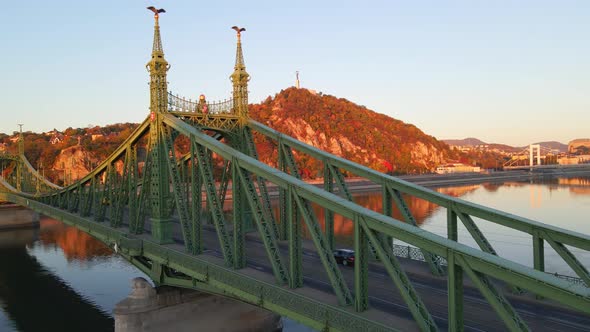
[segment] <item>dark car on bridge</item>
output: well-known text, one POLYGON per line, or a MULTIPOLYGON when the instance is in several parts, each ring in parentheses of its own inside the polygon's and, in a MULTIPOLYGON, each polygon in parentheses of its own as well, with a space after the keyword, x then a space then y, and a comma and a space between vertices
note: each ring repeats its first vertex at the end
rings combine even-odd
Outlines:
POLYGON ((333 251, 334 257, 335 259, 338 264, 349 265, 354 265, 355 256, 354 255, 354 251, 349 249, 338 249, 333 251))

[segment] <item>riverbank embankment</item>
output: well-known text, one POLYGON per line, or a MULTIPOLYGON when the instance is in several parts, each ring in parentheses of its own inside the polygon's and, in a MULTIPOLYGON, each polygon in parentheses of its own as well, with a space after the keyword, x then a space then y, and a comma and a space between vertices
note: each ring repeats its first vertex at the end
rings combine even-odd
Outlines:
MULTIPOLYGON (((426 187, 433 188, 448 186, 470 184, 478 184, 492 182, 517 181, 533 180, 544 178, 562 177, 585 176, 590 176, 590 165, 586 168, 562 169, 546 170, 539 172, 525 170, 505 171, 500 171, 485 173, 471 173, 437 174, 405 175, 396 177, 402 180, 426 187)), ((350 191, 358 192, 375 191, 381 189, 380 185, 364 178, 347 178, 346 181, 350 191)), ((323 179, 305 181, 308 183, 319 187, 323 187, 323 179)))

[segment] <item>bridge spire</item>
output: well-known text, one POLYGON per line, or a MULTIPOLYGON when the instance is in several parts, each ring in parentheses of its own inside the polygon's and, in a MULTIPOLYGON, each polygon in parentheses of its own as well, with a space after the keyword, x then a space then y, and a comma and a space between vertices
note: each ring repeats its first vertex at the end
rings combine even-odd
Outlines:
POLYGON ((19 132, 18 149, 19 155, 24 155, 24 138, 22 130, 23 124, 18 124, 19 128, 19 132))
POLYGON ((167 79, 166 74, 170 66, 164 57, 159 25, 159 13, 165 13, 165 9, 157 9, 151 6, 146 8, 154 13, 155 22, 154 29, 153 48, 151 58, 146 67, 150 74, 150 94, 151 98, 150 103, 150 110, 152 114, 165 112, 167 109, 167 79))
POLYGON ((164 57, 159 26, 159 14, 166 10, 148 6, 147 9, 153 11, 155 20, 153 47, 151 58, 146 67, 150 74, 150 117, 151 121, 150 128, 150 154, 151 158, 150 175, 150 184, 151 226, 153 239, 161 244, 172 243, 172 225, 171 212, 169 207, 170 187, 170 179, 168 169, 168 157, 164 145, 164 130, 162 120, 163 115, 167 110, 168 99, 167 80, 167 72, 170 66, 164 57))
POLYGON ((153 50, 153 54, 156 53, 161 53, 163 56, 163 51, 159 27, 159 14, 161 13, 165 13, 165 9, 156 9, 155 7, 151 6, 146 8, 154 13, 155 24, 154 29, 153 50))
POLYGON ((246 71, 241 44, 241 33, 247 29, 234 26, 231 28, 237 32, 237 42, 236 57, 234 71, 230 77, 233 87, 233 93, 234 111, 240 118, 240 124, 243 126, 248 118, 248 92, 247 88, 250 77, 246 71))

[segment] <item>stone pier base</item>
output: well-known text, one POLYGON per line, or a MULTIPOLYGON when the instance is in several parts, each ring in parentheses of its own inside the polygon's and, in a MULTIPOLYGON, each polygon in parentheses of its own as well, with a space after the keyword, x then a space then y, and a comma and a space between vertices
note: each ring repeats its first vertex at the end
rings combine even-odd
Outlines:
POLYGON ((224 297, 191 290, 164 286, 154 289, 144 278, 135 278, 132 282, 132 293, 125 299, 117 304, 113 311, 115 318, 115 332, 163 331, 178 331, 245 332, 264 331, 275 332, 282 331, 282 322, 280 316, 268 311, 237 301, 224 297))
POLYGON ((37 228, 32 228, 28 228, 16 229, 4 230, 0 230, 0 249, 11 248, 23 248, 34 243, 38 239, 38 235, 39 231, 37 228))
POLYGON ((7 229, 25 228, 36 227, 39 225, 39 214, 33 210, 13 204, 0 204, 0 230, 7 229))

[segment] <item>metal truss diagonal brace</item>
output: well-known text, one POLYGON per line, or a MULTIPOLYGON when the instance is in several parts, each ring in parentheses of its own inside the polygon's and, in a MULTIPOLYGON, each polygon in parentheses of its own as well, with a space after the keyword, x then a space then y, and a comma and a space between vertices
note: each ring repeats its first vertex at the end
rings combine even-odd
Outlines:
MULTIPOLYGON (((201 254, 203 250, 202 237, 202 224, 201 220, 202 200, 202 192, 201 194, 202 185, 201 178, 198 173, 198 162, 194 144, 190 144, 190 149, 191 160, 190 173, 191 211, 192 225, 192 230, 191 234, 193 246, 193 254, 201 254)), ((193 141, 193 137, 191 134, 190 140, 193 141)))
POLYGON ((576 273, 584 282, 590 288, 590 275, 587 269, 564 244, 558 242, 552 239, 552 238, 547 232, 543 232, 543 236, 551 246, 562 258, 576 273))
MULTIPOLYGON (((406 203, 401 193, 397 190, 387 186, 387 190, 389 194, 393 199, 400 212, 401 212, 403 217, 406 222, 414 226, 418 227, 417 222, 406 203)), ((445 274, 443 269, 440 265, 435 255, 423 250, 424 257, 431 271, 434 275, 441 276, 445 274)))
MULTIPOLYGON (((497 256, 497 253, 471 217, 471 216, 462 212, 458 210, 454 207, 455 212, 464 225, 481 249, 486 252, 497 256)), ((519 294, 524 292, 524 290, 520 288, 510 284, 511 291, 519 294)))
POLYGON ((463 269, 478 288, 486 299, 504 322, 510 331, 529 331, 527 324, 522 319, 506 299, 494 286, 490 280, 489 277, 479 272, 472 269, 462 256, 457 256, 457 263, 461 265, 463 269))
POLYGON ((173 141, 173 137, 168 127, 165 127, 162 138, 165 142, 165 152, 169 173, 171 177, 174 197, 181 225, 182 234, 185 246, 188 252, 192 252, 193 248, 192 238, 190 235, 192 232, 190 224, 191 220, 189 215, 188 204, 184 187, 181 182, 181 178, 178 167, 178 163, 174 155, 173 141))
POLYGON ((469 215, 457 210, 455 210, 456 213, 469 232, 482 250, 493 255, 497 255, 495 250, 473 220, 469 215))
POLYGON ((293 188, 289 187, 286 191, 285 196, 285 213, 286 217, 283 222, 287 223, 288 229, 289 255, 290 272, 289 285, 292 288, 297 288, 303 286, 302 259, 302 244, 301 223, 298 217, 294 200, 293 198, 294 194, 293 188))
POLYGON ((333 179, 334 179, 339 190, 345 198, 349 200, 349 201, 353 201, 353 198, 351 193, 347 185, 344 177, 341 171, 337 168, 329 164, 328 163, 328 167, 333 179))
POLYGON ((190 144, 193 144, 198 158, 199 170, 202 177, 202 181, 205 187, 207 200, 210 207, 221 248, 225 263, 228 267, 233 265, 233 252, 229 236, 225 227, 225 222, 222 207, 219 201, 219 198, 216 192, 215 183, 213 175, 212 162, 206 148, 193 140, 190 144))
POLYGON ((365 220, 361 216, 358 220, 376 251, 378 256, 383 263, 390 277, 396 285, 414 318, 422 331, 438 331, 436 324, 406 274, 403 270, 398 260, 388 251, 384 249, 374 231, 369 228, 365 220))
POLYGON ((341 305, 348 305, 352 304, 352 295, 342 276, 342 274, 337 265, 332 252, 328 246, 327 242, 322 233, 317 219, 308 201, 304 201, 294 191, 293 198, 307 226, 318 253, 318 254, 331 282, 332 286, 341 305))
POLYGON ((245 189, 246 197, 251 209, 254 213, 254 217, 260 233, 268 256, 272 266, 276 281, 280 284, 285 284, 287 281, 287 276, 280 254, 275 235, 272 228, 271 222, 268 217, 266 212, 260 201, 251 178, 247 171, 241 169, 237 163, 232 163, 237 171, 241 186, 245 189))
MULTIPOLYGON (((272 207, 266 184, 266 180, 260 176, 256 176, 257 183, 261 198, 262 206, 265 210, 271 224, 272 229, 275 234, 275 238, 279 236, 279 232, 277 223, 272 212, 272 207)), ((249 127, 244 127, 243 132, 244 140, 248 155, 249 155, 257 160, 259 159, 255 144, 253 138, 252 133, 249 127)))

